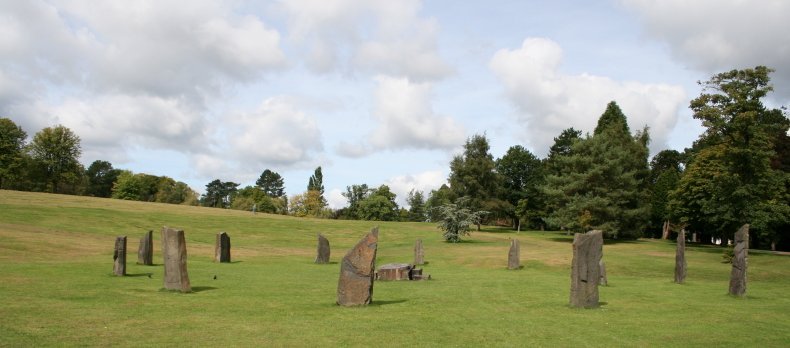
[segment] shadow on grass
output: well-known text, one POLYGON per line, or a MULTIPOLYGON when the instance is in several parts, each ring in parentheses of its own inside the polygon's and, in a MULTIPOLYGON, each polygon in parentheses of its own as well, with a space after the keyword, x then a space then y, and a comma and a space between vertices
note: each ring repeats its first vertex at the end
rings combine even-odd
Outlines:
POLYGON ((153 274, 154 273, 137 273, 133 274, 126 274, 127 277, 141 277, 146 276, 150 279, 153 274))
POLYGON ((312 262, 312 264, 321 265, 336 265, 340 263, 336 261, 329 261, 331 262, 323 263, 318 263, 312 262))
POLYGON ((156 264, 144 265, 146 264, 135 263, 135 265, 145 267, 162 266, 162 264, 156 264))
MULTIPOLYGON (((604 245, 630 244, 641 244, 646 242, 638 240, 611 239, 604 239, 604 245)), ((556 237, 547 238, 547 240, 555 242, 567 243, 569 244, 573 242, 573 235, 568 236, 556 237)))
POLYGON ((451 244, 449 245, 458 244, 490 244, 497 243, 494 241, 488 241, 473 239, 463 239, 457 242, 453 242, 445 241, 446 244, 451 244))
POLYGON ((207 291, 219 289, 217 287, 205 286, 196 286, 191 288, 193 293, 197 293, 207 291))
POLYGON ((226 263, 235 264, 245 262, 243 261, 233 261, 229 262, 224 262, 226 263))
POLYGON ((368 305, 370 306, 380 306, 394 304, 404 303, 408 301, 407 299, 404 299, 400 300, 387 300, 383 301, 377 300, 372 301, 372 303, 368 305))

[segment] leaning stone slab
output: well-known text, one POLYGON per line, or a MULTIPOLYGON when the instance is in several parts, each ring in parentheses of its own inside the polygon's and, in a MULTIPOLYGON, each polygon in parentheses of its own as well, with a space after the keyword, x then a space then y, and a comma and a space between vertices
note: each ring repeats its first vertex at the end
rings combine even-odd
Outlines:
POLYGON ((118 236, 115 241, 114 252, 113 258, 114 260, 113 274, 119 276, 126 276, 126 256, 127 236, 118 236))
POLYGON ((603 244, 602 231, 598 230, 594 230, 583 234, 579 233, 574 234, 570 300, 570 305, 574 307, 594 308, 599 306, 599 300, 598 285, 600 277, 600 261, 602 257, 602 248, 603 244))
POLYGON ((685 229, 681 229, 678 235, 676 245, 675 269, 674 276, 674 282, 678 284, 683 284, 685 280, 686 274, 686 269, 687 265, 685 257, 685 229))
POLYGON ((216 235, 215 250, 215 255, 214 262, 227 263, 231 263, 231 245, 230 238, 226 232, 221 232, 216 235))
POLYGON ((512 239, 510 245, 508 256, 508 269, 513 270, 520 269, 520 244, 518 239, 512 239))
POLYGON ((749 224, 745 224, 735 233, 734 240, 734 254, 732 260, 732 266, 729 290, 729 294, 736 296, 744 296, 746 292, 747 282, 748 243, 749 237, 749 224))
POLYGON ((328 239, 319 233, 318 235, 317 250, 317 255, 315 261, 316 264, 328 264, 330 261, 330 245, 328 239))
POLYGON ((153 242, 152 235, 153 231, 148 231, 140 240, 138 251, 138 259, 137 263, 143 265, 153 265, 153 242))
POLYGON ((423 265, 424 263, 424 253, 423 244, 421 239, 417 239, 415 242, 414 251, 414 264, 417 265, 423 265))
POLYGON ((374 228, 364 237, 346 254, 342 260, 337 292, 337 299, 336 304, 344 306, 351 306, 366 305, 371 303, 375 273, 375 262, 377 249, 378 235, 378 228, 374 228))
POLYGON ((164 288, 168 290, 178 290, 182 292, 191 292, 191 288, 187 270, 187 253, 185 239, 183 230, 178 230, 166 227, 162 228, 162 249, 164 265, 164 288))

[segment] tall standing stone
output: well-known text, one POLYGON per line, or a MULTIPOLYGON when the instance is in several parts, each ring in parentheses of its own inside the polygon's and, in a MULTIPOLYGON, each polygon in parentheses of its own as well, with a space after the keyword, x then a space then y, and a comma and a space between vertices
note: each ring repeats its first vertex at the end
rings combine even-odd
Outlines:
POLYGON ((510 245, 508 256, 508 269, 513 270, 520 269, 520 244, 518 239, 512 239, 510 245))
POLYGON ((598 285, 600 277, 600 261, 602 257, 602 248, 603 244, 602 231, 598 230, 594 230, 583 234, 579 233, 574 234, 570 300, 570 305, 574 307, 581 307, 590 308, 599 306, 599 300, 598 285))
POLYGON ((191 288, 187 270, 187 254, 184 231, 163 227, 162 232, 162 249, 164 265, 164 288, 168 290, 178 290, 182 292, 191 292, 191 288))
POLYGON ((216 235, 215 250, 215 255, 214 262, 227 263, 231 263, 231 245, 230 238, 226 232, 221 232, 216 235))
POLYGON ((318 235, 317 250, 317 255, 315 261, 316 264, 328 264, 330 261, 330 245, 328 239, 319 233, 318 235))
POLYGON ((153 265, 153 242, 152 235, 153 231, 148 231, 140 240, 138 251, 138 259, 137 263, 144 265, 153 265))
POLYGON ((113 274, 119 276, 126 276, 126 256, 127 236, 118 236, 115 241, 114 252, 113 257, 114 261, 113 274))
POLYGON ((675 270, 674 276, 675 278, 675 283, 679 284, 683 284, 685 280, 686 274, 686 267, 687 265, 685 257, 685 229, 681 229, 678 235, 676 245, 675 270))
POLYGON ((601 260, 599 263, 599 285, 608 286, 608 279, 606 271, 606 267, 604 262, 601 258, 601 260))
POLYGON ((372 296, 375 272, 375 262, 377 249, 378 235, 378 228, 376 227, 356 244, 344 257, 341 263, 341 267, 337 293, 337 304, 344 306, 366 305, 372 302, 372 296))
POLYGON ((732 268, 729 289, 729 294, 737 296, 744 296, 746 291, 747 279, 748 244, 749 236, 749 224, 745 224, 735 233, 734 240, 734 254, 732 260, 732 268))
POLYGON ((414 251, 414 264, 417 265, 423 265, 424 263, 424 253, 423 244, 421 239, 417 239, 415 242, 414 251))

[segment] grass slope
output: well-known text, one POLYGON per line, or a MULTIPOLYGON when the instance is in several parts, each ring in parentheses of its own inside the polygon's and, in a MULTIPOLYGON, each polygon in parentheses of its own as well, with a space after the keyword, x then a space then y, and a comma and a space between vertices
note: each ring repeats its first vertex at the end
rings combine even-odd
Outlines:
POLYGON ((687 285, 672 284, 675 245, 669 241, 646 240, 605 244, 604 254, 610 286, 600 288, 602 308, 589 310, 568 308, 571 237, 557 232, 513 232, 494 228, 474 233, 460 244, 446 244, 433 224, 317 220, 217 209, 9 191, 0 192, 0 346, 212 346, 720 346, 790 346, 790 257, 766 254, 750 254, 748 291, 745 299, 727 296, 729 265, 721 263, 721 248, 689 246, 687 285), (344 309, 334 305, 340 259, 376 223, 381 228, 377 264, 412 261, 414 239, 423 238, 427 264, 423 270, 435 279, 422 282, 376 282, 372 306, 344 309), (184 294, 161 291, 163 270, 159 232, 163 225, 185 229, 188 249, 188 270, 194 293, 184 294), (128 235, 128 277, 111 276, 114 236, 128 235), (138 241, 146 230, 154 230, 155 267, 135 265, 138 241), (212 263, 214 237, 220 230, 230 233, 233 264, 212 263), (317 232, 327 235, 332 246, 332 265, 313 265, 317 232), (509 238, 520 238, 523 270, 506 271, 509 238))

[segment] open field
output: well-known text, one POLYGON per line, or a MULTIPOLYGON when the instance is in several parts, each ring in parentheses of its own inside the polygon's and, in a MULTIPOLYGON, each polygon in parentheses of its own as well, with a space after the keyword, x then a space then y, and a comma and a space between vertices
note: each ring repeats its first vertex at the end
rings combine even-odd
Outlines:
POLYGON ((466 238, 466 243, 446 244, 434 224, 317 220, 217 209, 9 191, 0 192, 0 346, 480 346, 790 346, 790 256, 750 254, 747 297, 735 298, 726 295, 730 266, 721 262, 721 248, 690 245, 687 251, 688 269, 687 285, 673 284, 674 242, 651 240, 608 243, 603 248, 610 286, 600 288, 601 309, 572 309, 567 306, 570 282, 571 237, 557 232, 516 232, 490 228, 466 238), (434 280, 419 282, 375 282, 372 306, 345 309, 334 304, 340 258, 374 225, 381 226, 377 264, 412 261, 414 239, 423 238, 427 264, 424 269, 434 280), (195 293, 185 294, 161 291, 163 272, 159 231, 165 225, 186 230, 189 276, 195 293), (111 276, 114 237, 128 235, 127 277, 111 276), (224 230, 231 236, 233 264, 216 264, 211 261, 215 234, 224 230), (146 230, 154 230, 154 266, 135 265, 138 241, 146 230), (332 247, 331 265, 314 265, 317 232, 327 235, 332 247), (509 238, 520 238, 523 270, 506 271, 509 238))

